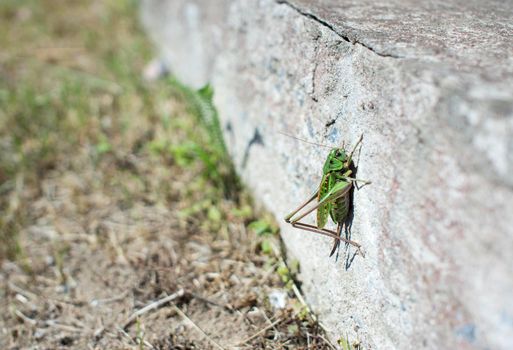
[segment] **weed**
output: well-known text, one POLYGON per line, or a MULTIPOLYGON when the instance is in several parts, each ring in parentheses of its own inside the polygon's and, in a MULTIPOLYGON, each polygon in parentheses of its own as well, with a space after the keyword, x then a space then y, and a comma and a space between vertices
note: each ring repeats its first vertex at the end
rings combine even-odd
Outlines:
POLYGON ((170 78, 169 83, 172 88, 184 98, 187 102, 189 113, 195 117, 197 122, 204 126, 208 142, 194 143, 189 144, 189 151, 202 161, 205 167, 205 175, 209 177, 213 182, 223 190, 224 195, 228 198, 232 198, 237 199, 237 195, 241 189, 241 185, 229 156, 224 140, 218 114, 213 102, 214 91, 211 85, 207 84, 202 88, 195 90, 181 83, 175 78, 170 78))

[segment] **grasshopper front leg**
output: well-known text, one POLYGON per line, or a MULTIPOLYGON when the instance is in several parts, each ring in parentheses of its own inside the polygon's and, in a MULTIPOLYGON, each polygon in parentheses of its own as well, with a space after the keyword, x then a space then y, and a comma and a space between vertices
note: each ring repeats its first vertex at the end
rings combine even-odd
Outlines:
POLYGON ((347 177, 345 178, 355 184, 356 189, 359 190, 365 186, 371 184, 371 181, 358 179, 350 177, 347 177), (358 185, 359 181, 361 183, 363 183, 363 185, 358 185))
POLYGON ((371 184, 373 182, 366 180, 358 179, 350 177, 346 177, 346 179, 350 180, 350 181, 355 183, 360 182, 364 184, 365 185, 371 184))

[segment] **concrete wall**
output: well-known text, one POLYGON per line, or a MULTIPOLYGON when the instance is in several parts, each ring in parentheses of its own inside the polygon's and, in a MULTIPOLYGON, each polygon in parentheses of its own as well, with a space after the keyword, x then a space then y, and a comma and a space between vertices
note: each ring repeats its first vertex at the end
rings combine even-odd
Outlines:
POLYGON ((316 189, 327 150, 283 135, 280 131, 313 142, 336 146, 354 143, 363 132, 365 138, 358 159, 358 177, 374 182, 354 193, 354 217, 351 237, 363 245, 367 257, 354 256, 354 248, 341 248, 338 259, 328 257, 332 242, 327 238, 291 228, 283 223, 281 233, 290 254, 301 262, 301 281, 307 300, 329 330, 332 341, 348 334, 351 340, 360 340, 364 348, 389 349, 429 348, 488 349, 512 349, 513 345, 513 31, 513 5, 501 2, 455 1, 421 3, 403 0, 378 5, 373 1, 184 0, 143 0, 142 18, 172 72, 187 83, 197 86, 212 81, 227 143, 240 174, 254 194, 282 223, 282 218, 316 189))

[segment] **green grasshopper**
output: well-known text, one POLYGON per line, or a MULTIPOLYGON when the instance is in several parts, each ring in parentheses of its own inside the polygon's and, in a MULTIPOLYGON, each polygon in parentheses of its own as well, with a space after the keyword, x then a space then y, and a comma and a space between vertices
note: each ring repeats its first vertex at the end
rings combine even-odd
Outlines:
POLYGON ((301 205, 286 217, 285 221, 294 227, 328 236, 334 238, 334 245, 330 255, 331 257, 337 249, 340 240, 356 247, 362 256, 364 256, 359 243, 353 241, 340 236, 344 225, 349 214, 350 206, 350 198, 352 186, 358 182, 370 185, 370 181, 360 180, 352 177, 354 166, 352 158, 357 146, 362 142, 363 136, 362 134, 348 156, 344 148, 345 147, 332 149, 327 157, 323 167, 323 174, 321 182, 318 189, 306 202, 301 205), (317 226, 304 223, 299 221, 302 219, 317 208, 317 226), (328 220, 328 215, 331 217, 332 221, 338 225, 337 232, 332 231, 324 228, 328 220), (315 199, 317 199, 317 204, 294 219, 295 215, 315 199))

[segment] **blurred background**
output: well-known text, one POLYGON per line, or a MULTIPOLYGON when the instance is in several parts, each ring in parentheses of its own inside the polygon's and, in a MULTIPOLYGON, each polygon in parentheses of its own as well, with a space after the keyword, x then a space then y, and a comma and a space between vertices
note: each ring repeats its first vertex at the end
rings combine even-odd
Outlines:
MULTIPOLYGON (((138 21, 138 1, 128 0, 90 1, 26 0, 1 0, 0 5, 0 287, 0 348, 5 349, 120 349, 131 348, 144 349, 264 348, 303 347, 332 348, 304 302, 293 279, 298 263, 285 263, 274 223, 266 213, 255 212, 251 199, 238 181, 224 147, 210 90, 208 86, 196 91, 168 76, 152 82, 143 79, 144 66, 153 58, 153 50, 138 21)), ((344 347, 351 346, 341 337, 344 347)))

